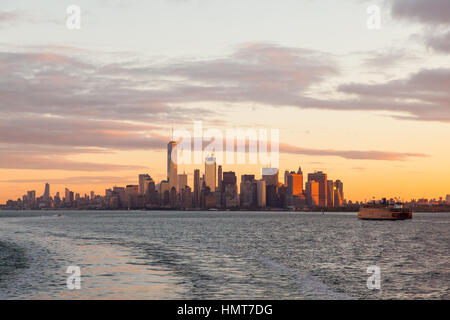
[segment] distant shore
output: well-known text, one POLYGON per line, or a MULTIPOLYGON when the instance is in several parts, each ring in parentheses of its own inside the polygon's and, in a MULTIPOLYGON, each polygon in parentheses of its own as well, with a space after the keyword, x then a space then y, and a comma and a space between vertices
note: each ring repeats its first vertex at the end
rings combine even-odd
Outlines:
MULTIPOLYGON (((115 209, 103 208, 36 208, 30 209, 14 208, 0 207, 0 211, 112 211, 110 212, 119 211, 181 211, 179 212, 192 211, 217 212, 227 212, 231 211, 240 212, 253 212, 257 211, 259 212, 263 211, 270 212, 359 212, 359 206, 335 208, 314 208, 294 209, 270 208, 260 209, 262 208, 248 209, 233 208, 227 209, 213 209, 191 208, 184 209, 163 207, 153 208, 119 208, 115 209)), ((413 212, 429 213, 446 212, 450 212, 450 205, 443 206, 420 206, 412 207, 413 212)))

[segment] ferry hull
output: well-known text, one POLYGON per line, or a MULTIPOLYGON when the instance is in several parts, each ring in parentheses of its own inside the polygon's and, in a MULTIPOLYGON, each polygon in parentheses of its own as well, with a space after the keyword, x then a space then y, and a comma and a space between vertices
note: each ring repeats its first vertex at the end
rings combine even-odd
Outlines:
POLYGON ((358 214, 358 218, 364 220, 405 220, 412 219, 412 210, 402 209, 376 208, 361 208, 358 214))

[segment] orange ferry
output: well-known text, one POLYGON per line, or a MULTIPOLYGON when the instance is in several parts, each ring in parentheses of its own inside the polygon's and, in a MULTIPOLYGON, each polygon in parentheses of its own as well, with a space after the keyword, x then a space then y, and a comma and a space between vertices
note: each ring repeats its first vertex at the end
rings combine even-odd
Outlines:
POLYGON ((365 220, 403 220, 412 219, 412 209, 404 208, 402 204, 395 204, 394 206, 376 205, 369 205, 361 207, 358 213, 358 218, 365 220))

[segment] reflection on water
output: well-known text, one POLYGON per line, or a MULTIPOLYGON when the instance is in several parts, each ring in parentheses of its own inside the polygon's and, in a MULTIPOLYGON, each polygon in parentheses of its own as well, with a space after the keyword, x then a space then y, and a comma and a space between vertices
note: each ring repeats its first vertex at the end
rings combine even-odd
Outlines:
POLYGON ((449 243, 450 213, 416 214, 412 221, 359 221, 353 213, 338 214, 243 212, 63 212, 61 218, 54 212, 0 212, 0 298, 9 299, 246 299, 449 299, 449 243), (367 290, 367 268, 370 264, 380 266, 382 274, 382 290, 367 290), (81 269, 81 290, 68 290, 66 286, 66 268, 78 265, 81 269))

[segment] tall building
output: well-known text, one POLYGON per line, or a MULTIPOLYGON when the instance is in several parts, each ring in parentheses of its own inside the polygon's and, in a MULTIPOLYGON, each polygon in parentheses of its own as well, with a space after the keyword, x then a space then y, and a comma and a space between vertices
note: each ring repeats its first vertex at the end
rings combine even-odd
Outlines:
POLYGON ((279 180, 279 169, 277 168, 262 168, 262 180, 266 181, 266 185, 274 185, 278 186, 279 180))
POLYGON ((446 202, 449 206, 450 204, 450 194, 448 195, 446 195, 446 202))
POLYGON ((194 172, 194 198, 193 200, 195 209, 196 208, 200 208, 200 187, 201 189, 200 180, 200 170, 198 169, 197 168, 194 172))
POLYGON ((205 180, 206 186, 210 188, 211 192, 214 192, 216 189, 216 158, 212 156, 211 157, 207 157, 205 160, 205 180))
POLYGON ((299 171, 297 173, 293 172, 287 174, 287 182, 288 194, 290 195, 294 195, 298 196, 303 194, 303 174, 300 168, 299 167, 299 171))
POLYGON ((114 186, 112 191, 115 196, 117 196, 117 198, 119 201, 119 205, 124 207, 125 206, 127 205, 127 199, 124 187, 120 187, 114 186))
POLYGON ((237 191, 237 179, 235 173, 236 172, 225 172, 224 171, 223 176, 222 186, 224 194, 224 204, 226 208, 234 208, 239 206, 239 199, 237 191))
POLYGON ((326 207, 327 205, 327 174, 320 171, 318 172, 308 174, 308 181, 315 181, 319 183, 319 202, 318 206, 322 207, 326 207))
POLYGON ((45 201, 49 201, 50 199, 50 187, 49 183, 47 183, 45 184, 44 199, 45 201))
POLYGON ((286 185, 287 187, 288 183, 288 176, 290 172, 287 170, 285 170, 284 177, 284 185, 286 185))
POLYGON ((185 189, 185 188, 188 184, 188 177, 186 173, 184 173, 179 175, 178 176, 178 189, 180 192, 185 189))
POLYGON ((327 180, 327 207, 334 207, 334 195, 335 185, 333 181, 331 180, 327 180))
POLYGON ((222 171, 223 173, 222 168, 222 167, 220 164, 218 167, 218 188, 219 192, 222 192, 222 174, 223 176, 222 171))
POLYGON ((168 154, 167 159, 167 178, 169 185, 169 191, 173 188, 178 188, 178 181, 177 164, 177 142, 171 141, 168 144, 167 150, 168 154))
POLYGON ((137 205, 137 198, 139 194, 139 186, 137 185, 127 185, 125 189, 126 203, 129 209, 130 208, 135 208, 137 205))
POLYGON ((306 201, 308 205, 312 207, 319 206, 320 204, 320 189, 319 185, 320 185, 317 181, 311 180, 306 183, 306 201))
POLYGON ((139 193, 140 195, 144 195, 145 191, 145 181, 147 180, 151 180, 151 177, 147 174, 140 174, 139 177, 139 193))
POLYGON ((260 180, 256 181, 257 204, 258 208, 265 208, 266 206, 266 184, 264 180, 260 180))
POLYGON ((27 194, 27 199, 30 205, 31 205, 35 204, 36 200, 36 193, 33 189, 32 191, 28 191, 27 194))
POLYGON ((67 188, 65 188, 65 193, 64 202, 67 204, 71 203, 71 191, 67 188))
POLYGON ((183 189, 180 189, 180 193, 181 207, 185 209, 188 208, 192 208, 193 202, 191 189, 190 187, 186 185, 183 189))
POLYGON ((149 178, 151 179, 145 179, 144 182, 144 190, 143 195, 148 196, 152 195, 151 194, 156 192, 156 185, 153 179, 149 178))
POLYGON ((229 172, 223 172, 223 175, 222 186, 224 190, 227 185, 236 185, 237 181, 237 179, 235 174, 236 173, 231 171, 229 172))
POLYGON ((90 197, 91 201, 95 199, 95 195, 94 191, 91 191, 90 193, 90 197))
POLYGON ((169 186, 169 182, 165 180, 163 180, 159 185, 159 192, 161 199, 160 199, 162 204, 166 206, 169 202, 169 193, 170 195, 169 186))
POLYGON ((240 206, 243 208, 252 208, 257 206, 257 194, 255 180, 255 176, 253 175, 242 175, 241 177, 240 192, 240 206))
POLYGON ((344 196, 343 185, 342 181, 338 180, 335 181, 334 200, 334 206, 337 207, 343 206, 344 202, 344 196))

